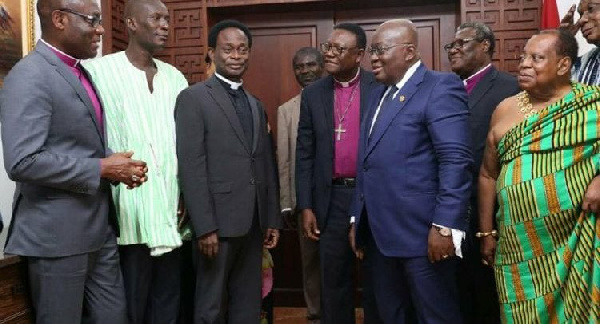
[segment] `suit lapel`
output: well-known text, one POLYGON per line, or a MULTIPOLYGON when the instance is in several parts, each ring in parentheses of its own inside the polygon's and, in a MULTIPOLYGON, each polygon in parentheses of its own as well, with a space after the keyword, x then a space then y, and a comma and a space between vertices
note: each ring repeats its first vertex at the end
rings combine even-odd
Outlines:
MULTIPOLYGON (((393 100, 393 104, 386 106, 385 109, 381 109, 378 115, 369 140, 367 144, 367 152, 366 157, 369 154, 381 139, 391 124, 398 114, 407 104, 412 98, 417 91, 419 85, 423 80, 426 69, 423 64, 417 68, 414 74, 404 85, 393 100)), ((392 93, 388 95, 394 95, 392 93)))
POLYGON ((373 76, 365 71, 361 69, 360 91, 360 121, 363 121, 367 111, 368 111, 369 97, 369 93, 372 86, 373 80, 373 76))
POLYGON ((243 143, 244 148, 247 150, 249 149, 249 145, 245 141, 245 137, 243 131, 243 129, 231 100, 225 89, 223 87, 214 75, 206 83, 208 90, 208 92, 213 98, 225 115, 239 140, 243 143))
POLYGON ((327 137, 328 142, 329 141, 332 151, 334 150, 334 145, 333 141, 335 124, 334 123, 334 99, 333 76, 327 76, 328 79, 324 83, 324 87, 322 88, 321 99, 324 114, 324 118, 326 126, 329 130, 330 136, 327 137))
POLYGON ((373 117, 380 100, 385 92, 386 88, 384 85, 380 84, 378 88, 374 89, 372 93, 370 93, 369 108, 366 114, 366 118, 361 123, 361 131, 363 143, 363 147, 367 147, 369 142, 369 131, 372 123, 373 117))
MULTIPOLYGON (((91 116, 97 132, 101 139, 104 147, 105 145, 105 140, 104 131, 101 127, 96 115, 95 109, 89 96, 82 83, 77 77, 56 55, 47 45, 40 41, 37 42, 36 49, 50 64, 54 66, 56 70, 67 82, 74 90, 87 109, 91 116)), ((90 81, 89 75, 82 69, 90 81)))
POLYGON ((492 86, 493 82, 497 76, 498 72, 492 65, 489 70, 486 74, 477 84, 468 97, 468 102, 469 110, 471 110, 483 97, 490 89, 492 86))
POLYGON ((258 140, 260 133, 260 118, 261 120, 260 113, 261 111, 258 106, 257 100, 244 89, 245 94, 248 99, 252 111, 253 127, 253 134, 252 153, 255 152, 258 144, 258 140))

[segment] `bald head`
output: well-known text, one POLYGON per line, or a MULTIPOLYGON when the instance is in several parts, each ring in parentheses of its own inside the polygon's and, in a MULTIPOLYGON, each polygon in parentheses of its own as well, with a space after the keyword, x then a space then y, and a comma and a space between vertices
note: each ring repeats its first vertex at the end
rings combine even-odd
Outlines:
POLYGON ((419 60, 418 45, 418 36, 416 28, 410 20, 401 19, 387 21, 378 27, 372 39, 370 55, 373 72, 377 80, 383 84, 390 85, 398 83, 403 77, 406 72, 413 64, 419 60))
POLYGON ((406 19, 394 19, 392 20, 388 20, 381 24, 377 31, 385 32, 391 37, 397 37, 402 38, 404 42, 414 44, 414 46, 418 48, 418 33, 416 28, 414 24, 410 20, 406 19))
POLYGON ((48 29, 52 24, 52 12, 57 9, 66 7, 67 4, 75 0, 38 0, 36 7, 38 15, 40 19, 40 25, 42 32, 50 30, 48 29))
POLYGON ((131 54, 136 51, 148 52, 152 54, 165 47, 168 36, 169 20, 169 12, 167 7, 159 0, 129 0, 124 11, 124 20, 127 27, 129 42, 127 51, 131 54))
POLYGON ((129 0, 126 4, 124 11, 124 19, 126 22, 128 18, 134 18, 138 20, 142 17, 146 15, 150 7, 161 6, 166 8, 164 4, 159 0, 129 0))

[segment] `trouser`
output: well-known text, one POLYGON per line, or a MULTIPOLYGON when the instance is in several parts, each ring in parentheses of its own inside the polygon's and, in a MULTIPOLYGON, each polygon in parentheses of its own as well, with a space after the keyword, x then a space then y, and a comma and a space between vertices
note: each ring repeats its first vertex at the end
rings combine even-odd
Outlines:
POLYGON ((27 257, 32 300, 37 324, 60 324, 99 323, 122 324, 127 323, 126 314, 126 305, 122 274, 119 265, 119 256, 115 236, 112 228, 108 228, 105 242, 101 249, 93 252, 70 256, 49 258, 43 257, 27 257))
POLYGON ((180 295, 180 264, 181 250, 177 249, 156 257, 150 256, 150 250, 146 245, 136 244, 132 245, 123 245, 119 247, 125 289, 127 301, 127 313, 130 324, 144 323, 175 324, 178 319, 180 295))

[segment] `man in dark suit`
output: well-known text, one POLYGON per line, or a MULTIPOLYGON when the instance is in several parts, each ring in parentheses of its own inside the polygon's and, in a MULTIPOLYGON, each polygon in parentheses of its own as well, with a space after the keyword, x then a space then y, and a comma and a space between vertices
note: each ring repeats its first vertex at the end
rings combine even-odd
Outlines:
POLYGON ((463 315, 466 323, 500 323, 499 306, 494 277, 492 268, 482 265, 478 239, 475 235, 479 228, 477 201, 477 181, 490 121, 493 112, 500 102, 506 98, 518 93, 519 87, 516 78, 506 73, 498 71, 491 63, 495 45, 495 38, 491 29, 482 22, 465 23, 458 27, 453 41, 444 47, 448 55, 452 70, 462 79, 468 94, 468 103, 470 114, 469 123, 471 135, 471 146, 474 160, 473 179, 466 237, 462 247, 463 253, 463 258, 459 264, 458 277, 458 285, 463 315))
POLYGON ((459 308, 455 277, 457 259, 454 254, 460 254, 460 244, 466 228, 465 218, 470 193, 472 160, 468 130, 468 111, 466 93, 457 75, 428 70, 420 61, 417 29, 410 20, 392 20, 381 25, 374 34, 369 52, 375 78, 384 85, 372 93, 369 112, 362 126, 358 160, 357 189, 353 214, 357 216, 357 225, 350 230, 356 232, 357 247, 366 246, 366 254, 372 260, 371 277, 380 314, 385 323, 404 323, 412 301, 420 323, 460 323, 462 319, 459 308))
POLYGON ((240 22, 228 20, 217 23, 210 31, 208 37, 209 55, 216 68, 215 75, 208 80, 190 87, 181 92, 177 100, 175 116, 180 181, 185 202, 197 240, 199 252, 195 301, 195 323, 216 323, 222 321, 230 323, 258 323, 260 319, 261 293, 262 247, 273 248, 277 244, 281 223, 278 188, 274 154, 264 109, 258 100, 242 88, 242 77, 247 68, 252 42, 252 37, 248 28, 240 22))
POLYGON ((37 11, 40 18, 42 37, 33 52, 18 63, 7 76, 0 97, 0 116, 5 167, 10 179, 16 181, 11 223, 5 253, 26 256, 33 304, 37 323, 126 323, 125 300, 114 229, 109 225, 111 205, 110 182, 120 181, 131 187, 139 186, 145 179, 145 163, 131 159, 132 152, 109 155, 111 151, 106 147, 104 120, 101 104, 86 72, 79 64, 79 60, 96 56, 102 34, 101 15, 97 2, 93 0, 47 0, 37 2, 37 11))
MULTIPOLYGON (((353 24, 340 24, 335 27, 327 42, 320 45, 324 56, 325 69, 330 75, 306 87, 301 96, 300 118, 298 128, 296 159, 296 177, 297 209, 301 211, 304 236, 320 242, 321 286, 321 323, 354 323, 354 273, 355 263, 353 254, 348 242, 348 230, 350 222, 349 209, 355 189, 356 160, 360 123, 366 111, 368 94, 375 85, 373 74, 360 68, 366 45, 366 35, 360 26, 353 24)), ((369 285, 365 283, 365 289, 363 305, 365 309, 365 323, 378 322, 377 312, 369 285)))

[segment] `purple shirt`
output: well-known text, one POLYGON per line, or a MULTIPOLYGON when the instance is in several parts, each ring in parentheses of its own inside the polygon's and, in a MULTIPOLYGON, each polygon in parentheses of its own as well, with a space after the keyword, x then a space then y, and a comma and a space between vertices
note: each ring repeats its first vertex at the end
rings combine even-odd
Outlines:
POLYGON ((333 178, 346 177, 356 177, 356 168, 358 148, 360 121, 360 78, 358 74, 352 81, 345 83, 334 81, 334 110, 333 114, 334 120, 334 159, 333 178))
POLYGON ((63 63, 65 63, 69 68, 81 82, 89 97, 93 105, 96 116, 99 123, 100 129, 103 129, 102 107, 99 100, 97 95, 90 81, 85 73, 83 73, 79 60, 72 57, 62 52, 46 43, 49 47, 63 63))
POLYGON ((469 94, 470 94, 479 81, 490 71, 491 65, 491 64, 486 67, 468 78, 464 80, 465 87, 468 95, 469 94))

